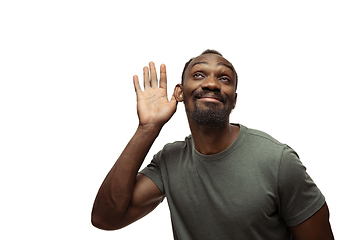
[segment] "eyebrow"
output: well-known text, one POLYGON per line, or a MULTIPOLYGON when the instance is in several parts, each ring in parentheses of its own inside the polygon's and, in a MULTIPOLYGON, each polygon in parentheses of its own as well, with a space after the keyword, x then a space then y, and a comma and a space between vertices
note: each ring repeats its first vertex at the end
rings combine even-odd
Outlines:
MULTIPOLYGON (((232 70, 233 73, 234 71, 233 65, 232 67, 231 65, 224 63, 220 62, 219 61, 218 66, 225 66, 230 69, 232 70)), ((208 62, 202 61, 198 61, 200 62, 196 62, 191 66, 194 67, 195 65, 202 64, 208 64, 208 62)))
POLYGON ((192 66, 193 68, 195 65, 202 64, 208 64, 208 62, 200 61, 199 62, 195 62, 192 66))
POLYGON ((222 65, 227 67, 232 70, 233 73, 234 71, 234 67, 231 65, 224 63, 220 62, 219 64, 218 62, 218 65, 222 65))

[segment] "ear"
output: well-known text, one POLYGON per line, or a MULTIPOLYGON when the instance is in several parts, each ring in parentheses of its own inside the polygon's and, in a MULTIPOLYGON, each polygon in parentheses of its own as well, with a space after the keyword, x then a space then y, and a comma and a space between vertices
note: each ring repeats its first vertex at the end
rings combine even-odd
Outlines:
POLYGON ((183 102, 184 100, 183 93, 183 89, 182 91, 183 86, 181 84, 177 84, 175 87, 174 92, 175 100, 176 98, 177 102, 183 102))

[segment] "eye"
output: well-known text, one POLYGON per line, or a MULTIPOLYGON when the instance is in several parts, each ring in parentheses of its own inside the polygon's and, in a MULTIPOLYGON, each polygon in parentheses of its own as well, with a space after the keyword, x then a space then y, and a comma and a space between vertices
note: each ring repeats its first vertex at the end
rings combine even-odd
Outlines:
POLYGON ((221 77, 219 80, 223 82, 230 82, 231 80, 227 77, 221 77))
POLYGON ((192 76, 197 79, 205 77, 204 76, 204 75, 200 73, 196 73, 192 76))

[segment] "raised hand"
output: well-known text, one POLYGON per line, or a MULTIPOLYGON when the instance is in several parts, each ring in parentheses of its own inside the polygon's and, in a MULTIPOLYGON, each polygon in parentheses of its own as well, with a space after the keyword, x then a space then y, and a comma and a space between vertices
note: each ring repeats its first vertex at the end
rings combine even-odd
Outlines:
POLYGON ((173 94, 169 102, 167 95, 167 83, 166 68, 163 63, 160 67, 160 80, 158 85, 157 75, 154 63, 150 61, 149 65, 150 69, 150 77, 149 74, 149 68, 145 66, 143 70, 144 78, 144 89, 142 92, 139 82, 138 76, 136 74, 133 78, 134 85, 137 96, 137 111, 139 119, 139 126, 144 127, 156 128, 160 129, 172 116, 176 112, 177 102, 173 94))

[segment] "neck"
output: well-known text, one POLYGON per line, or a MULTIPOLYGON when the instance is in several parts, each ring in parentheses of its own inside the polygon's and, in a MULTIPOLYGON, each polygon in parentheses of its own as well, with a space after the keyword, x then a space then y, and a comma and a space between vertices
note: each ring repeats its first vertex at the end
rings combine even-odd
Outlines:
POLYGON ((194 142, 195 148, 197 151, 205 155, 210 155, 218 153, 223 151, 229 147, 235 140, 240 130, 238 126, 235 126, 228 123, 225 125, 217 128, 205 126, 200 126, 196 124, 190 120, 189 122, 190 128, 194 142))

